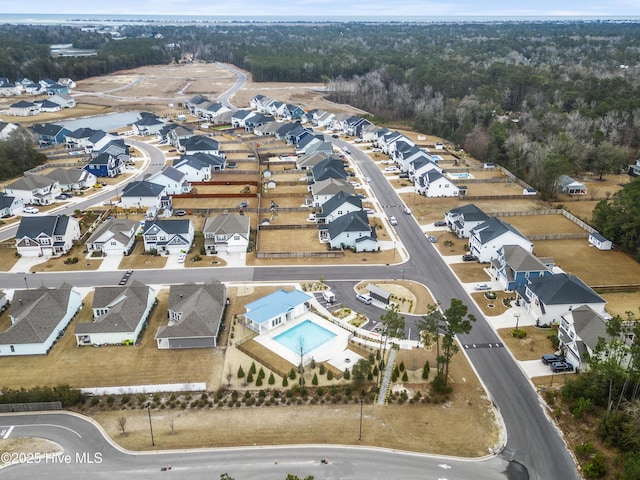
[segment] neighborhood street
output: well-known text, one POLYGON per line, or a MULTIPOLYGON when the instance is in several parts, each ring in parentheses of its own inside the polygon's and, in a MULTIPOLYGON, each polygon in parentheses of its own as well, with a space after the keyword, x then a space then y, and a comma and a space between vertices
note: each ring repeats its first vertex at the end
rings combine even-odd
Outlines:
MULTIPOLYGON (((100 439, 78 442, 77 449, 90 446, 93 452, 104 448, 110 460, 101 465, 57 466, 56 478, 78 478, 89 473, 98 478, 107 478, 125 471, 132 478, 148 478, 164 464, 174 465, 170 475, 185 478, 212 478, 211 469, 222 472, 223 466, 234 465, 244 472, 241 478, 283 479, 283 472, 297 472, 301 475, 313 474, 320 478, 444 478, 448 480, 468 478, 496 478, 512 460, 528 469, 528 476, 512 474, 505 478, 527 478, 545 480, 554 478, 579 479, 576 466, 557 429, 550 421, 539 397, 507 348, 469 348, 460 353, 467 355, 503 419, 506 430, 506 446, 497 459, 479 462, 464 462, 447 459, 427 460, 425 456, 383 451, 334 447, 293 447, 282 449, 227 450, 192 453, 185 452, 131 457, 102 444, 100 439), (457 466, 445 472, 436 465, 443 462, 457 466), (319 465, 319 458, 330 456, 330 465, 319 465)), ((402 200, 365 153, 341 140, 335 140, 336 146, 353 148, 352 156, 359 169, 372 179, 370 186, 386 215, 396 215, 398 240, 409 255, 409 260, 401 264, 339 268, 333 266, 217 268, 197 268, 170 270, 136 270, 132 277, 146 284, 201 282, 213 276, 224 282, 286 282, 325 279, 336 293, 341 303, 364 312, 376 322, 383 311, 370 306, 364 307, 354 298, 353 283, 365 279, 390 279, 402 277, 426 284, 443 309, 447 309, 452 298, 462 299, 477 320, 470 334, 461 336, 459 340, 462 345, 479 345, 501 341, 432 244, 428 241, 413 216, 402 214, 402 200)), ((64 282, 77 286, 117 285, 123 272, 58 272, 31 274, 0 273, 0 288, 16 288, 46 286, 55 287, 64 282)), ((137 177, 158 170, 164 161, 163 153, 147 143, 132 141, 133 145, 146 152, 150 159, 148 168, 137 177)), ((12 469, 12 478, 31 478, 50 472, 42 464, 12 469)), ((108 191, 55 213, 67 213, 97 204, 113 196, 113 191, 108 191)), ((21 422, 50 423, 35 415, 19 417, 21 422)), ((15 227, 0 231, 0 241, 15 235, 15 227)), ((407 328, 416 336, 415 317, 408 317, 407 328)), ((55 419, 62 424, 77 424, 77 420, 59 416, 55 419)), ((18 430, 27 436, 41 430, 35 428, 18 430)), ((1 425, 11 424, 11 416, 0 418, 1 425)), ((51 430, 44 428, 41 432, 51 438, 51 430)), ((93 438, 95 433, 89 432, 86 437, 93 438)))

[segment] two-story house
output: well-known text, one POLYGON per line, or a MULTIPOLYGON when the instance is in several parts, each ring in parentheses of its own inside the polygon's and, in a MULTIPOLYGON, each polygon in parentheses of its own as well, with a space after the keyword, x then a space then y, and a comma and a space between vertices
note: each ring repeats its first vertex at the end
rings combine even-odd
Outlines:
POLYGON ((513 291, 526 285, 529 279, 552 275, 553 261, 547 258, 540 259, 527 250, 518 245, 505 245, 499 249, 497 258, 493 259, 491 263, 492 272, 506 291, 513 291))
POLYGON ((533 252, 533 244, 529 239, 519 232, 516 228, 496 217, 491 217, 490 219, 478 225, 471 230, 469 239, 469 243, 471 254, 477 257, 479 262, 484 263, 490 262, 498 256, 498 250, 505 245, 518 245, 529 252, 533 252))
POLYGON ((42 175, 36 174, 27 174, 4 187, 4 193, 15 198, 20 200, 23 204, 44 205, 49 205, 55 203, 55 197, 61 194, 61 189, 58 182, 42 175))
POLYGON ((22 256, 28 257, 45 256, 58 256, 67 253, 73 245, 74 240, 78 240, 81 235, 79 223, 75 218, 64 215, 51 216, 23 217, 20 222, 15 238, 16 246, 18 253, 22 256))
POLYGON ((147 178, 146 181, 165 186, 165 193, 168 195, 173 195, 187 193, 191 191, 192 187, 190 183, 186 178, 186 174, 174 167, 166 166, 159 171, 147 178))
POLYGON ((135 236, 141 222, 122 218, 110 218, 98 226, 86 242, 88 252, 100 252, 106 256, 121 256, 130 254, 135 244, 135 236))
POLYGON ((445 213, 445 221, 447 222, 448 228, 461 238, 468 238, 472 229, 490 219, 490 217, 474 204, 470 204, 454 208, 445 213))
POLYGON ((228 252, 226 253, 241 252, 246 252, 250 242, 250 218, 243 215, 231 214, 222 214, 207 218, 203 227, 204 245, 207 253, 228 252))
POLYGON ((327 201, 322 204, 321 207, 322 211, 320 213, 316 213, 316 222, 319 224, 327 224, 346 214, 362 210, 362 201, 359 197, 340 191, 327 201))
POLYGON ((123 208, 134 208, 138 209, 153 208, 158 209, 171 206, 171 199, 166 193, 166 186, 146 181, 134 181, 129 183, 124 187, 121 195, 120 202, 123 208))
POLYGON ((157 219, 144 225, 143 237, 145 252, 154 252, 169 254, 178 254, 187 252, 193 243, 194 235, 194 228, 193 223, 189 220, 157 219))

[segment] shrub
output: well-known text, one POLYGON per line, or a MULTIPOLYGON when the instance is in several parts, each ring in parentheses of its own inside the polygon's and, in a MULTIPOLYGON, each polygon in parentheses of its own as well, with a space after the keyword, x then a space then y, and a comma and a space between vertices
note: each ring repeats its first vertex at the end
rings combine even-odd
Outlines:
POLYGON ((349 380, 351 376, 349 368, 345 368, 344 374, 344 378, 345 380, 349 380))
POLYGON ((319 373, 322 375, 326 374, 325 373, 325 365, 321 363, 319 369, 319 373))
POLYGON ((312 370, 316 368, 316 362, 314 358, 312 358, 310 362, 310 367, 312 370))
POLYGON ((519 338, 517 339, 522 339, 526 337, 527 333, 526 331, 518 328, 519 329, 513 329, 511 332, 512 337, 519 338))
POLYGON ((275 378, 273 374, 274 373, 270 373, 270 375, 268 379, 268 384, 270 385, 274 385, 275 383, 275 378))
POLYGON ((255 385, 258 387, 262 386, 263 382, 262 378, 258 375, 257 379, 256 380, 255 385))
POLYGON ((264 379, 266 375, 264 369, 263 370, 262 366, 258 372, 258 378, 260 379, 264 379))
POLYGON ((403 382, 407 382, 409 380, 408 377, 407 371, 404 371, 402 376, 402 380, 403 382))
POLYGON ((423 368, 422 374, 422 378, 423 380, 427 380, 429 376, 430 370, 430 365, 428 360, 427 359, 423 368))
POLYGON ((592 460, 584 466, 583 471, 586 477, 589 478, 599 479, 604 477, 606 473, 606 469, 605 458, 603 454, 597 451, 594 455, 592 460))
POLYGON ((110 406, 112 406, 115 400, 115 398, 113 396, 109 395, 106 400, 107 404, 110 406))
POLYGON ((318 385, 318 379, 317 374, 314 374, 312 381, 313 386, 318 385))
POLYGON ((328 370, 327 373, 327 378, 328 380, 332 380, 333 378, 333 374, 331 370, 328 370))
POLYGON ((292 367, 289 373, 289 379, 293 380, 296 379, 296 372, 294 368, 292 367))
POLYGON ((405 366, 403 361, 401 361, 399 365, 399 367, 398 367, 400 372, 404 372, 405 370, 405 366))
POLYGON ((284 378, 283 376, 282 386, 284 387, 288 387, 288 381, 286 375, 284 378))
POLYGON ((249 373, 252 374, 256 374, 257 370, 256 367, 255 362, 252 362, 251 367, 250 365, 249 373))
POLYGON ((95 407, 96 406, 100 403, 100 398, 96 397, 92 397, 90 404, 95 407))
POLYGON ((575 450, 577 455, 582 458, 588 458, 594 451, 594 447, 593 443, 589 442, 585 443, 582 443, 575 446, 575 450))
POLYGON ((126 405, 130 400, 130 396, 128 395, 123 395, 121 398, 121 403, 122 405, 126 405))
POLYGON ((253 374, 250 372, 247 376, 246 380, 247 380, 248 384, 249 383, 253 382, 254 378, 253 380, 253 374))
POLYGON ((245 373, 241 365, 238 370, 237 376, 239 379, 244 377, 245 375, 245 373))

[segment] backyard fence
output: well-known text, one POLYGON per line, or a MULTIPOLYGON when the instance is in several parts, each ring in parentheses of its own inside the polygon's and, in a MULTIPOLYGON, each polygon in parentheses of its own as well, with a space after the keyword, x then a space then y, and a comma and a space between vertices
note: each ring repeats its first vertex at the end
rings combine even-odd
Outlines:
MULTIPOLYGON (((508 212, 501 212, 495 213, 495 217, 525 216, 554 215, 562 215, 569 220, 577 225, 588 233, 586 234, 575 234, 579 236, 572 237, 570 236, 560 238, 588 238, 589 234, 597 231, 592 227, 569 212, 563 209, 542 209, 540 210, 514 211, 508 212)), ((558 239, 556 238, 535 238, 536 240, 551 239, 558 239)), ((534 240, 533 236, 529 236, 529 240, 534 240)))
POLYGON ((621 284, 619 285, 609 285, 591 286, 592 289, 599 294, 612 293, 634 293, 640 291, 640 284, 621 284))

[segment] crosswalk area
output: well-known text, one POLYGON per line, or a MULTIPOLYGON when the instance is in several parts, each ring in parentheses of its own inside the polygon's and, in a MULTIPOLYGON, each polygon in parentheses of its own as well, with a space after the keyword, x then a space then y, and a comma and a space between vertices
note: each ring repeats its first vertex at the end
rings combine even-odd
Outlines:
POLYGON ((0 439, 7 439, 10 435, 14 427, 12 426, 7 427, 1 426, 0 427, 0 439))

